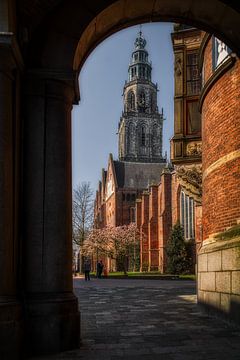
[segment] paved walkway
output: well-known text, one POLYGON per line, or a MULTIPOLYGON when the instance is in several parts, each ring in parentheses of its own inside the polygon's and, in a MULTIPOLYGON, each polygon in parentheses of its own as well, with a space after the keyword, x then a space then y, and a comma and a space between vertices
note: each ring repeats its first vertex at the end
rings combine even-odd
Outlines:
POLYGON ((107 360, 228 360, 240 360, 240 330, 221 321, 207 316, 197 308, 194 282, 188 281, 144 280, 122 280, 96 279, 86 282, 81 278, 74 281, 76 295, 79 297, 82 322, 82 345, 81 349, 68 352, 49 357, 43 357, 42 360, 64 359, 107 360))

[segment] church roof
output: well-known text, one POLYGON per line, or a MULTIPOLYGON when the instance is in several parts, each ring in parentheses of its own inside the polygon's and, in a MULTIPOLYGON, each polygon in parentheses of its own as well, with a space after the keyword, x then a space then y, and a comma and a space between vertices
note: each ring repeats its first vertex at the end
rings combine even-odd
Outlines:
POLYGON ((162 171, 166 166, 166 163, 143 163, 131 162, 117 161, 113 161, 116 177, 117 183, 117 187, 122 188, 147 189, 151 184, 159 184, 162 171))

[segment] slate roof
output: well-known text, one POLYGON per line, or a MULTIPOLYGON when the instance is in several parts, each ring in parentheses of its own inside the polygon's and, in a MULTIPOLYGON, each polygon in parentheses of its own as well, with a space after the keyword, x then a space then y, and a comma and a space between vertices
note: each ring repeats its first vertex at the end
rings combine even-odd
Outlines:
POLYGON ((118 188, 130 188, 143 189, 147 189, 149 185, 155 184, 159 184, 162 171, 166 166, 166 163, 149 163, 131 162, 117 161, 113 161, 116 176, 117 184, 118 188))

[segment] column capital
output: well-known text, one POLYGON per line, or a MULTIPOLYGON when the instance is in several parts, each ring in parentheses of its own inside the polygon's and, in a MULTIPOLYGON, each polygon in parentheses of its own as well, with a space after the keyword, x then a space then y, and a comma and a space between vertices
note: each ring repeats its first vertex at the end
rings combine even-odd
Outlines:
POLYGON ((76 71, 69 71, 60 69, 38 68, 31 68, 33 69, 29 69, 27 75, 29 78, 33 78, 46 81, 46 83, 50 84, 52 82, 58 83, 62 83, 65 87, 72 88, 73 92, 73 98, 72 103, 77 104, 78 104, 80 98, 78 80, 78 72, 76 71))
POLYGON ((15 68, 19 68, 21 70, 25 69, 24 68, 24 64, 22 56, 15 36, 14 33, 10 32, 0 32, 0 70, 4 71, 9 70, 11 70, 15 68))

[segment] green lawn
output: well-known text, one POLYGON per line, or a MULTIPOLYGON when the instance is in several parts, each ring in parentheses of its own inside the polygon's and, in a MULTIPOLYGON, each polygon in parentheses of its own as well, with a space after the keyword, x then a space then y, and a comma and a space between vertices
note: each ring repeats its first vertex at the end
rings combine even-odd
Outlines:
MULTIPOLYGON (((179 279, 192 280, 196 280, 196 275, 192 274, 185 275, 164 274, 161 273, 156 271, 152 271, 154 272, 127 272, 127 273, 126 277, 130 277, 132 278, 141 276, 142 277, 159 277, 164 278, 164 277, 168 278, 172 276, 175 277, 175 276, 179 278, 179 279)), ((124 273, 122 272, 113 272, 108 274, 108 277, 113 278, 124 277, 124 273)))

